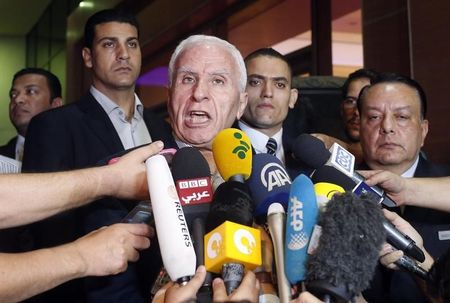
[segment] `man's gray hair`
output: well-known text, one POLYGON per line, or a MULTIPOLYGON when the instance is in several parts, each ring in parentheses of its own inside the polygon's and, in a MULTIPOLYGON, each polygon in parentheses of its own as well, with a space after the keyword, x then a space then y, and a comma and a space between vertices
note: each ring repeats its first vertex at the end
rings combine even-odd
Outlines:
POLYGON ((187 38, 180 43, 176 48, 174 52, 171 57, 169 64, 169 73, 168 77, 169 83, 169 87, 172 87, 173 76, 175 63, 179 56, 182 52, 197 45, 216 45, 220 47, 229 52, 234 60, 240 74, 239 85, 240 92, 244 92, 245 90, 247 79, 245 64, 242 56, 238 49, 235 46, 224 40, 214 36, 204 35, 192 35, 187 38))

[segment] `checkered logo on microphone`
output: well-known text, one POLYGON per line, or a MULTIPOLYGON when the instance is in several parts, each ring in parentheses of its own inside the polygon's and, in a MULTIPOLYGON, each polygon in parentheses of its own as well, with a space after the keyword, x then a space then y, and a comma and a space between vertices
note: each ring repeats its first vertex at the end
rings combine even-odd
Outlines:
POLYGON ((302 232, 291 234, 291 237, 289 242, 287 245, 290 250, 298 250, 304 248, 308 243, 309 239, 307 235, 302 231, 302 232))
POLYGON ((339 145, 337 150, 336 157, 336 163, 337 163, 343 168, 347 171, 352 171, 352 160, 353 156, 346 150, 340 146, 339 145))

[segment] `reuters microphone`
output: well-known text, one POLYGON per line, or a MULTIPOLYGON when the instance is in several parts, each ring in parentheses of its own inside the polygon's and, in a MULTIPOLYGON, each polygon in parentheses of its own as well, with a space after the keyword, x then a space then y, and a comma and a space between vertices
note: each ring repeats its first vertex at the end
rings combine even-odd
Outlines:
POLYGON ((229 294, 239 286, 245 269, 250 270, 254 269, 262 264, 261 249, 261 238, 260 231, 254 228, 229 221, 226 221, 205 235, 205 249, 204 253, 205 257, 205 266, 208 271, 215 273, 222 273, 222 277, 225 283, 227 294, 229 294))
POLYGON ((227 128, 218 133, 214 139, 212 145, 213 156, 218 170, 220 174, 225 181, 237 181, 242 182, 250 177, 252 169, 252 152, 250 140, 246 134, 240 130, 235 128, 227 128))
POLYGON ((196 257, 190 235, 181 204, 179 200, 168 164, 164 156, 160 155, 154 155, 146 160, 147 174, 147 178, 156 230, 162 258, 164 266, 172 281, 183 283, 187 281, 195 274, 196 266, 196 257))

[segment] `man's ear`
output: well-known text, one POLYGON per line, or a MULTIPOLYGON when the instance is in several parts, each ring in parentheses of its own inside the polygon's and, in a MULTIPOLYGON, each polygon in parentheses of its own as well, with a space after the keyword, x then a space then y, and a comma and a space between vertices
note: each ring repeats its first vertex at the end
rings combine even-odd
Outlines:
POLYGON ((237 116, 236 118, 238 121, 243 114, 247 105, 248 100, 248 96, 247 92, 241 92, 239 95, 239 107, 237 112, 237 116))
POLYGON ((298 90, 294 88, 293 87, 290 91, 289 108, 293 109, 297 101, 299 94, 298 95, 298 90))
POLYGON ((54 108, 59 107, 63 105, 63 101, 61 97, 58 97, 54 98, 51 102, 51 108, 54 108))
POLYGON ((429 128, 429 123, 427 119, 423 119, 422 123, 421 121, 422 135, 422 142, 421 146, 425 145, 424 144, 425 139, 427 135, 429 128))
POLYGON ((84 47, 82 50, 82 56, 84 63, 87 68, 92 68, 92 53, 90 48, 84 47))

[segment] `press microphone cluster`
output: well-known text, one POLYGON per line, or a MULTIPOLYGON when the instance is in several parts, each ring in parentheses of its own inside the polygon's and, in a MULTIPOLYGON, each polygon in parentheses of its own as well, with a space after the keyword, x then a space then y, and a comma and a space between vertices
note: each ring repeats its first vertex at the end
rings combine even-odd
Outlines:
MULTIPOLYGON (((354 156, 339 145, 335 143, 331 148, 331 152, 326 149, 322 141, 310 135, 304 134, 298 137, 294 145, 294 154, 299 160, 313 168, 318 169, 327 166, 332 167, 347 177, 347 178, 340 177, 339 180, 345 180, 343 185, 344 189, 349 190, 347 187, 352 187, 351 190, 358 195, 364 194, 369 195, 374 198, 382 204, 389 207, 397 205, 392 200, 385 195, 383 190, 376 186, 369 187, 364 181, 363 177, 354 171, 354 156), (354 184, 349 186, 352 182, 346 179, 350 178, 354 184)), ((396 248, 404 251, 406 255, 410 256, 423 263, 425 257, 423 251, 419 248, 411 238, 397 230, 393 225, 385 220, 382 221, 387 234, 387 241, 396 248)), ((312 176, 314 179, 315 171, 312 176)), ((342 185, 336 182, 335 184, 342 185)))

